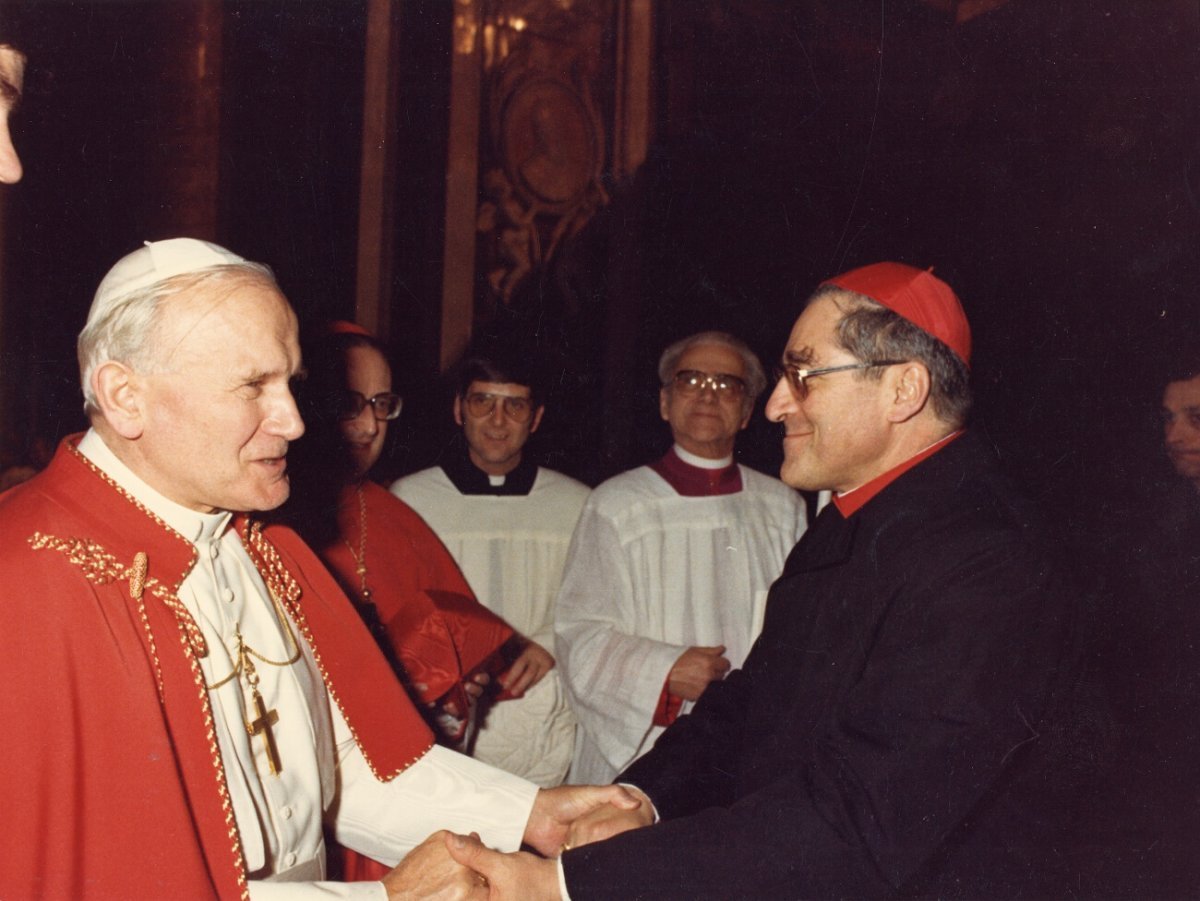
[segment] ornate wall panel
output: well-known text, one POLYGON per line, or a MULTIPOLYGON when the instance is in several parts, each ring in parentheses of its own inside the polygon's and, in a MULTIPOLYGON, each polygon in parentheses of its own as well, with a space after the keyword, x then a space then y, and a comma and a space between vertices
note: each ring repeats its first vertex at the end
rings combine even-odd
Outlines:
POLYGON ((613 112, 612 53, 618 4, 612 0, 492 0, 484 4, 480 34, 483 75, 480 146, 477 263, 483 315, 495 305, 512 305, 521 287, 552 267, 565 242, 580 231, 609 199, 603 184, 613 112))

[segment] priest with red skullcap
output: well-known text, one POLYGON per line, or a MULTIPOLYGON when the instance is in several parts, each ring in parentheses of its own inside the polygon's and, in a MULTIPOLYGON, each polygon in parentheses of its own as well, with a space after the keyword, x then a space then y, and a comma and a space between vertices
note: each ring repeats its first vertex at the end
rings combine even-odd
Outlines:
POLYGON ((1054 545, 1030 504, 1000 475, 987 443, 966 429, 972 334, 955 292, 929 269, 882 262, 841 274, 819 286, 792 327, 765 415, 783 431, 782 481, 799 489, 831 491, 833 497, 792 551, 769 595, 762 633, 741 668, 710 686, 690 714, 681 717, 616 780, 641 792, 637 810, 603 811, 576 821, 559 862, 494 852, 465 835, 446 839, 453 857, 486 875, 495 892, 517 881, 530 897, 608 898, 1055 897, 1068 895, 1064 819, 1074 786, 1062 752, 1073 732, 1064 710, 1073 681, 1071 643, 1076 595, 1049 549, 1054 545))

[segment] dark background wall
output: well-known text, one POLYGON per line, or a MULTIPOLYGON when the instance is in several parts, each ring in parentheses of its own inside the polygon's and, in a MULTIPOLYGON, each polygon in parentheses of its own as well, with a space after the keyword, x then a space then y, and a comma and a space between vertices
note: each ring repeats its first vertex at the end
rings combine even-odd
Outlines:
MULTIPOLYGON (((975 327, 978 418, 1015 474, 1062 511, 1095 508, 1161 472, 1156 421, 1161 364, 1173 343, 1195 352, 1200 88, 1200 3, 1017 0, 961 25, 920 0, 881 2, 664 0, 656 6, 655 141, 637 178, 608 185, 611 203, 569 246, 535 308, 566 372, 540 448, 561 468, 592 480, 657 454, 667 441, 654 404, 654 359, 667 340, 700 328, 728 327, 773 361, 805 296, 825 276, 884 257, 933 267, 959 291, 975 327), (607 421, 599 397, 606 383, 634 394, 629 421, 607 421), (603 371, 601 341, 627 342, 637 362, 627 371, 603 371), (596 450, 615 432, 623 436, 602 458, 596 450)), ((54 438, 81 425, 71 346, 96 282, 109 264, 144 238, 168 236, 188 214, 180 205, 175 150, 187 142, 173 116, 182 98, 172 89, 184 2, 62 2, 20 3, 31 62, 28 96, 15 128, 28 177, 9 194, 8 307, 19 343, 7 345, 2 365, 29 380, 20 405, 27 433, 54 438)), ((217 6, 221 26, 220 153, 214 238, 272 265, 304 316, 348 315, 352 309, 365 9, 355 0, 233 0, 217 6)), ((426 335, 440 289, 441 210, 449 85, 449 3, 403 3, 395 305, 401 375, 411 401, 392 469, 424 465, 445 444, 449 419, 416 336, 426 335)), ((775 429, 758 419, 741 447, 744 459, 769 471, 779 460, 775 429)))
POLYGON ((227 244, 249 258, 270 263, 298 310, 330 309, 347 316, 353 302, 365 10, 356 0, 330 2, 95 0, 5 4, 4 11, 30 61, 22 105, 12 128, 26 168, 25 179, 8 196, 5 376, 19 370, 26 385, 15 405, 24 433, 50 442, 84 426, 73 345, 99 280, 112 263, 144 242, 188 234, 227 244))
POLYGON ((959 28, 924 3, 670 4, 661 38, 664 75, 663 131, 652 170, 648 293, 660 300, 652 327, 667 333, 680 317, 742 322, 765 354, 774 354, 802 299, 821 278, 854 266, 886 257, 935 268, 960 292, 975 328, 977 415, 1018 475, 1035 490, 1068 507, 1129 490, 1157 458, 1158 364, 1174 338, 1196 353, 1197 153, 1198 4, 1040 2, 1012 2, 959 28))

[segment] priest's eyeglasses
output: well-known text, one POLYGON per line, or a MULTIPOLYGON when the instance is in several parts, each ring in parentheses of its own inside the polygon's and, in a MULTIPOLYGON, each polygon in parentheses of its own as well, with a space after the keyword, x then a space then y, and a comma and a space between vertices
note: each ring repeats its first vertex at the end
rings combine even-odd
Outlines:
POLYGON ((534 410, 533 400, 529 397, 503 395, 480 392, 474 392, 467 395, 465 399, 465 407, 470 416, 477 419, 481 419, 492 415, 497 405, 498 401, 502 401, 502 408, 505 416, 517 423, 523 423, 529 420, 534 410))
POLYGON ((775 377, 777 382, 786 377, 789 385, 795 397, 799 400, 804 400, 808 397, 809 389, 807 383, 807 379, 844 371, 861 370, 902 364, 909 361, 901 360, 883 360, 812 369, 801 368, 790 364, 785 364, 775 370, 775 377))
POLYGON ((400 415, 402 407, 402 398, 399 394, 388 392, 380 393, 368 398, 356 391, 346 390, 339 396, 337 414, 339 419, 345 421, 354 419, 360 415, 365 407, 370 406, 375 420, 386 421, 394 420, 400 415))
POLYGON ((728 373, 718 373, 712 374, 690 369, 677 372, 673 377, 674 389, 683 395, 694 395, 709 387, 720 397, 731 398, 740 398, 745 395, 747 388, 746 382, 739 377, 728 373))

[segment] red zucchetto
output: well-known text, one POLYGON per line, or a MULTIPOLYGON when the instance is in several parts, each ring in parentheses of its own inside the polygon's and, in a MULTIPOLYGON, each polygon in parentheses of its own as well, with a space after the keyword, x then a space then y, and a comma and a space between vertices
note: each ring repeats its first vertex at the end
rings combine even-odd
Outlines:
POLYGON ((323 330, 324 334, 331 335, 351 334, 369 338, 373 338, 370 332, 360 325, 354 322, 343 320, 336 320, 327 323, 323 330))
POLYGON ((882 262, 855 269, 827 280, 821 284, 830 285, 865 296, 881 304, 941 341, 969 367, 970 362, 971 342, 970 327, 958 297, 946 283, 932 274, 932 269, 924 270, 895 262, 882 262))

